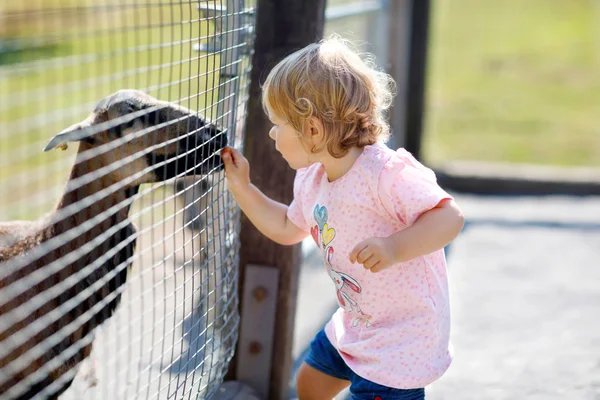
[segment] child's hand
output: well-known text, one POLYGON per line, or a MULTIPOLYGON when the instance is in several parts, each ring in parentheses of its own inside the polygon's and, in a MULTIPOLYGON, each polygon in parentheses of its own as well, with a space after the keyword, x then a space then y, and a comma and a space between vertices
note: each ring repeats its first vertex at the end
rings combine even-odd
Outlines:
POLYGON ((395 263, 395 255, 393 243, 389 238, 374 237, 363 241, 356 245, 350 253, 349 259, 352 263, 357 262, 373 272, 379 272, 390 267, 395 263))
POLYGON ((247 159, 237 150, 230 147, 226 147, 221 152, 221 157, 223 160, 228 187, 231 191, 235 192, 237 190, 243 189, 249 186, 250 182, 249 173, 249 164, 247 159))

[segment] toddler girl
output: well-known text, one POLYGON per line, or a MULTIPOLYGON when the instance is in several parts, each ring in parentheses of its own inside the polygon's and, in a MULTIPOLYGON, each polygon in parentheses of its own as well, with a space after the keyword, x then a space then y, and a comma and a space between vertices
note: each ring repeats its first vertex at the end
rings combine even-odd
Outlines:
POLYGON ((298 243, 310 235, 322 252, 325 266, 334 286, 340 308, 311 343, 309 353, 298 373, 297 392, 301 400, 331 399, 348 385, 354 399, 423 399, 425 386, 439 378, 452 362, 449 350, 450 315, 446 264, 443 248, 457 236, 463 225, 463 216, 450 195, 438 186, 434 174, 403 149, 393 151, 383 143, 390 132, 383 114, 392 102, 393 82, 388 75, 378 71, 337 37, 308 46, 290 55, 273 68, 264 83, 262 96, 263 106, 273 125, 269 134, 276 148, 296 173, 293 202, 288 206, 268 198, 250 182, 248 161, 236 150, 222 153, 229 188, 242 210, 260 231, 275 242, 286 245, 298 243))

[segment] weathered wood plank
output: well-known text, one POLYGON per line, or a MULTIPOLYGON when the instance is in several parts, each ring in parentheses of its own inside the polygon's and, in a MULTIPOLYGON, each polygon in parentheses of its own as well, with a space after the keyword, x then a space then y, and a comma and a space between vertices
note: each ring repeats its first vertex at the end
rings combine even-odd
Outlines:
MULTIPOLYGON (((326 0, 258 0, 256 28, 255 49, 251 79, 245 142, 245 154, 251 163, 251 178, 254 184, 270 197, 289 205, 293 197, 293 181, 295 174, 277 152, 268 135, 271 124, 262 109, 260 84, 272 67, 288 54, 322 38, 325 15, 326 0)), ((240 265, 243 279, 244 266, 251 264, 279 268, 279 284, 271 377, 269 399, 286 399, 293 360, 292 349, 299 267, 301 260, 301 250, 299 245, 285 247, 278 245, 262 235, 255 229, 247 218, 242 217, 240 265)), ((235 358, 230 367, 230 377, 234 378, 235 358)))

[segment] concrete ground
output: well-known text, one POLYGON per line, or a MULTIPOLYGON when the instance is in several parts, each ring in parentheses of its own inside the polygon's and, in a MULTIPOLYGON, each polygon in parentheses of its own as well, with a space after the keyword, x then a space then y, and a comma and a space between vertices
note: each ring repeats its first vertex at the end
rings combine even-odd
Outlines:
MULTIPOLYGON (((427 400, 470 400, 539 399, 600 400, 600 197, 487 197, 455 195, 467 218, 467 223, 463 232, 450 247, 448 253, 453 319, 451 339, 454 347, 454 361, 447 373, 427 389, 427 400)), ((294 353, 299 363, 310 339, 329 317, 336 306, 333 289, 311 245, 307 242, 306 251, 307 255, 301 276, 294 353)))
MULTIPOLYGON (((233 254, 225 251, 227 240, 223 223, 224 213, 219 211, 224 207, 223 197, 215 195, 211 209, 215 216, 209 215, 203 218, 214 223, 207 225, 208 233, 195 232, 183 227, 183 217, 180 205, 173 199, 167 200, 164 207, 156 208, 155 215, 148 214, 134 217, 140 236, 137 243, 138 251, 118 308, 114 315, 95 332, 91 356, 83 362, 70 388, 60 396, 60 400, 98 399, 102 400, 167 399, 177 400, 203 398, 210 391, 219 386, 227 369, 226 361, 232 352, 235 339, 234 333, 237 322, 225 308, 235 306, 231 296, 234 287, 233 254), (172 210, 180 210, 174 215, 172 210)), ((134 206, 133 215, 138 211, 151 209, 154 199, 147 196, 134 206)), ((164 197, 160 191, 155 197, 164 197)))
MULTIPOLYGON (((600 400, 600 244, 600 197, 488 197, 455 195, 467 218, 466 228, 449 249, 448 256, 453 314, 452 337, 455 359, 448 372, 427 389, 427 400, 470 400, 539 399, 600 400)), ((219 342, 216 332, 203 331, 204 322, 193 313, 204 292, 212 293, 210 285, 204 287, 210 274, 194 265, 182 265, 181 260, 193 260, 198 248, 190 245, 180 248, 187 238, 176 236, 165 241, 145 234, 141 239, 142 249, 159 239, 161 246, 142 256, 161 260, 165 255, 176 254, 157 267, 151 260, 134 265, 134 274, 117 315, 97 333, 93 353, 97 363, 94 384, 85 373, 78 374, 73 386, 61 399, 193 398, 220 379, 224 366, 219 353, 231 346, 219 342)), ((304 245, 305 260, 301 273, 295 336, 294 355, 299 365, 309 342, 337 307, 334 290, 313 244, 309 239, 304 245)), ((235 399, 251 400, 241 395, 235 399)))

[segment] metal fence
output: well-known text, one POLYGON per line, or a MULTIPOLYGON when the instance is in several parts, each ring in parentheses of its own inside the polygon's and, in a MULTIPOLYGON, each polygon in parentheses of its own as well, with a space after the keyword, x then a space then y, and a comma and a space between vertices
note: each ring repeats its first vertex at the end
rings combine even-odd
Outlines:
POLYGON ((243 142, 244 109, 248 93, 254 3, 249 1, 83 0, 54 0, 19 2, 0 0, 0 222, 0 238, 0 398, 122 399, 209 398, 223 378, 238 339, 237 282, 239 215, 225 188, 219 150, 226 144, 240 148, 243 142))

